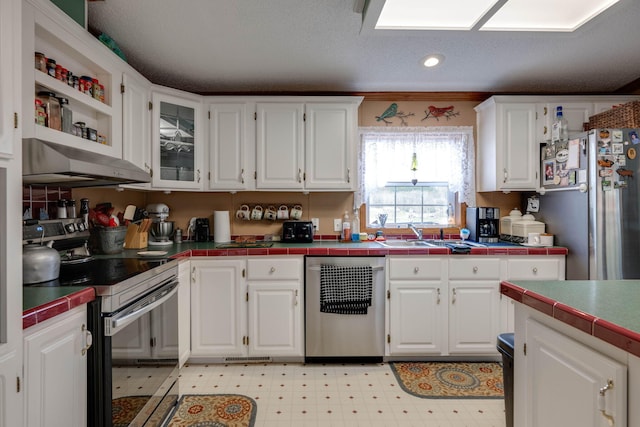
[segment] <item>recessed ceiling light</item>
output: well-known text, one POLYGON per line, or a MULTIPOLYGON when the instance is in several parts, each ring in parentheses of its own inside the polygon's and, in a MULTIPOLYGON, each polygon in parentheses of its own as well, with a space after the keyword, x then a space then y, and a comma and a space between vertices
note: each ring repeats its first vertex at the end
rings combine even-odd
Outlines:
POLYGON ((440 54, 430 54, 421 60, 422 65, 428 68, 434 67, 440 64, 441 64, 444 59, 444 56, 440 54))

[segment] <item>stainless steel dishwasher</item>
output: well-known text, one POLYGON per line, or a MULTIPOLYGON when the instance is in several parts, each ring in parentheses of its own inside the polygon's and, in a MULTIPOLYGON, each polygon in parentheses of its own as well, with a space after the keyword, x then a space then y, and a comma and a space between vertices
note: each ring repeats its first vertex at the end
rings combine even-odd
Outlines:
POLYGON ((319 257, 306 257, 305 294, 305 316, 306 344, 305 360, 309 362, 356 359, 370 361, 381 361, 384 354, 385 278, 384 271, 385 257, 319 257), (371 306, 367 307, 366 314, 342 314, 321 312, 320 304, 321 296, 321 268, 323 264, 335 266, 351 267, 370 266, 372 271, 372 285, 371 306))

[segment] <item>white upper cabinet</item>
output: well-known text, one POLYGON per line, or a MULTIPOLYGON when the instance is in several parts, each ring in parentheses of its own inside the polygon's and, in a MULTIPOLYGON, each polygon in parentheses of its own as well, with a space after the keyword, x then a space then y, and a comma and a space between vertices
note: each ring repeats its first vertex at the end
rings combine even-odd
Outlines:
POLYGON ((248 102, 234 101, 236 102, 218 102, 209 104, 209 135, 208 190, 229 190, 234 191, 251 189, 253 184, 252 166, 249 162, 249 154, 253 152, 249 143, 249 134, 254 135, 247 130, 248 116, 248 102))
MULTIPOLYGON (((123 73, 121 89, 123 100, 123 159, 129 161, 149 173, 151 173, 151 166, 150 113, 149 108, 151 100, 151 83, 143 77, 132 71, 123 73)), ((130 185, 133 187, 140 187, 147 188, 151 185, 147 183, 145 184, 138 184, 130 185)))
POLYGON ((538 170, 539 166, 539 144, 551 139, 551 126, 555 118, 557 106, 563 106, 563 115, 568 121, 570 135, 582 132, 583 124, 588 122, 590 117, 615 105, 626 103, 640 98, 639 96, 494 96, 475 107, 477 115, 477 190, 482 192, 489 191, 535 191, 539 186, 538 170))
POLYGON ((296 103, 258 102, 256 108, 256 189, 303 189, 304 129, 304 104, 300 102, 296 103))
POLYGON ((256 103, 256 190, 266 190, 353 191, 356 187, 357 113, 362 97, 302 97, 261 100, 256 103))
POLYGON ((357 104, 349 103, 306 103, 305 141, 305 185, 306 189, 339 190, 354 190, 356 171, 357 104))
POLYGON ((202 97, 179 91, 173 91, 169 89, 154 87, 152 95, 152 145, 151 149, 152 159, 152 184, 154 188, 199 190, 203 188, 203 160, 206 155, 206 148, 202 123, 202 97))
POLYGON ((25 119, 22 122, 24 138, 34 138, 83 149, 122 159, 122 126, 120 85, 121 73, 118 69, 120 59, 114 55, 101 43, 50 2, 44 2, 40 0, 23 1, 22 35, 23 115, 25 119), (34 116, 34 103, 36 95, 41 91, 53 92, 58 97, 68 98, 73 123, 84 122, 86 127, 96 132, 88 132, 88 136, 95 135, 95 139, 84 139, 80 136, 35 123, 34 116), (92 83, 97 89, 91 93, 79 90, 61 79, 35 68, 34 63, 34 52, 40 52, 77 77, 86 76, 96 80, 92 83))
POLYGON ((509 97, 492 97, 475 108, 477 113, 477 132, 478 136, 477 151, 477 191, 491 191, 534 190, 538 187, 537 171, 538 167, 536 128, 536 104, 532 102, 509 102, 509 97))
MULTIPOLYGON (((13 155, 13 144, 17 134, 16 130, 18 118, 18 108, 20 103, 19 80, 21 75, 20 64, 21 53, 20 38, 20 24, 19 20, 20 2, 12 0, 0 3, 0 56, 1 60, 0 65, 0 157, 13 155)), ((33 122, 33 112, 32 114, 23 118, 33 122)), ((33 100, 30 105, 33 105, 33 100)))

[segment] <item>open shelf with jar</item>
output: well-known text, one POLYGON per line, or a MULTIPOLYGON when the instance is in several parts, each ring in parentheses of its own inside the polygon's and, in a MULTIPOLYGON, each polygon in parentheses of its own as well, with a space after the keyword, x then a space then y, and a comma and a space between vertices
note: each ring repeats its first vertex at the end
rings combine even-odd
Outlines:
POLYGON ((122 102, 119 89, 120 75, 112 54, 98 41, 78 25, 69 25, 67 16, 39 0, 23 1, 23 101, 24 107, 23 136, 88 150, 117 158, 122 158, 121 110, 122 102), (43 125, 36 115, 34 120, 35 100, 40 92, 51 92, 57 98, 64 98, 68 102, 63 113, 71 114, 71 126, 66 125, 64 130, 49 125, 48 121, 43 125))

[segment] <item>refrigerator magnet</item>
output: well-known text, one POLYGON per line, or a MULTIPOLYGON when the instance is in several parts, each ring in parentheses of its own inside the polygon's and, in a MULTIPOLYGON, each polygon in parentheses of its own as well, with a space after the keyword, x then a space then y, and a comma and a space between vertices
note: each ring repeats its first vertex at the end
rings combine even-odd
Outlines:
POLYGON ((612 154, 623 154, 624 152, 624 145, 621 143, 613 143, 611 147, 612 151, 612 154))
POLYGON ((611 133, 611 138, 612 142, 616 143, 620 143, 623 142, 623 131, 621 130, 612 130, 611 133))
POLYGON ((629 133, 629 137, 631 141, 632 144, 635 145, 639 143, 640 143, 640 139, 636 131, 630 131, 629 133))
POLYGON ((625 166, 626 164, 626 158, 624 155, 620 155, 616 157, 616 162, 618 165, 619 166, 625 166))
POLYGON ((619 189, 626 188, 627 186, 627 182, 625 181, 617 181, 615 182, 614 183, 614 187, 615 189, 619 189))
POLYGON ((598 171, 600 177, 608 177, 613 175, 613 170, 611 169, 602 169, 598 171))
POLYGON ((632 147, 627 150, 627 157, 632 160, 636 158, 637 153, 635 148, 632 147))
POLYGON ((612 188, 611 181, 607 179, 603 179, 601 182, 602 190, 604 191, 608 191, 612 190, 612 188))

